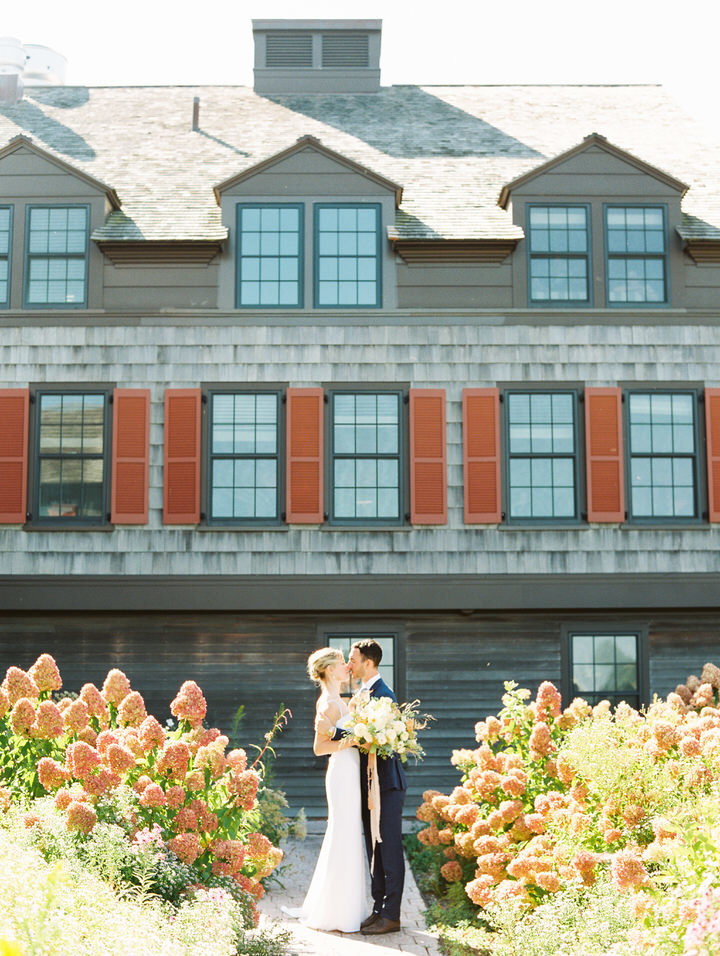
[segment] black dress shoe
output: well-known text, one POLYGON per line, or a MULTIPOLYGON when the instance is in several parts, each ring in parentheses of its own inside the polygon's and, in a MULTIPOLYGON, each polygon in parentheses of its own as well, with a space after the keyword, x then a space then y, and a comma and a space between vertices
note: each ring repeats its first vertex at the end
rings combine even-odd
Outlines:
POLYGON ((399 920, 393 920, 379 916, 372 924, 361 930, 363 935, 379 935, 398 931, 402 928, 399 920))
POLYGON ((369 926, 373 925, 376 921, 380 919, 380 913, 372 912, 365 920, 360 923, 360 929, 363 930, 369 926))

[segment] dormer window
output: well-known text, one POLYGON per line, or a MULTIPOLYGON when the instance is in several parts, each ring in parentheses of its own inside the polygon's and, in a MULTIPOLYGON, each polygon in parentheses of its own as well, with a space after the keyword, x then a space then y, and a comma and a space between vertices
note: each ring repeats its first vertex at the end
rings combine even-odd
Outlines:
POLYGON ((303 305, 303 204, 239 204, 237 208, 237 229, 239 250, 237 276, 237 307, 263 308, 268 307, 298 307, 303 305))
POLYGON ((609 305, 653 305, 667 302, 667 246, 664 206, 606 206, 607 285, 609 305))
POLYGON ((0 308, 6 308, 9 304, 10 280, 10 258, 11 240, 12 206, 0 206, 0 308))
POLYGON ((588 304, 590 300, 589 279, 590 244, 589 233, 589 212, 586 206, 530 205, 528 209, 528 218, 530 247, 529 268, 530 299, 532 304, 588 304))
POLYGON ((26 276, 25 303, 29 306, 57 306, 84 307, 87 299, 88 226, 89 211, 87 206, 30 206, 27 213, 26 276))
POLYGON ((377 307, 381 305, 380 287, 380 206, 375 204, 349 205, 315 204, 316 239, 316 307, 377 307))

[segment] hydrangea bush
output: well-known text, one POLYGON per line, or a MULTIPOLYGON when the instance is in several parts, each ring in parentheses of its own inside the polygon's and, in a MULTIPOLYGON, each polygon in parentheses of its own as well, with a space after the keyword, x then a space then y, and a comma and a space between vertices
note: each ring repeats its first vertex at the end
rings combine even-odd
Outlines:
MULTIPOLYGON (((203 727, 207 706, 201 690, 192 680, 184 683, 169 707, 178 724, 170 731, 147 713, 144 701, 120 669, 110 670, 101 689, 90 683, 83 686, 76 700, 65 696, 56 703, 51 697, 63 686, 54 658, 44 653, 27 672, 10 666, 0 689, 0 811, 14 802, 49 794, 80 845, 102 823, 121 828, 129 844, 155 857, 156 892, 172 900, 189 885, 222 888, 245 906, 249 923, 257 922, 256 902, 263 894, 262 882, 280 863, 283 852, 258 830, 260 818, 257 807, 262 768, 257 759, 250 767, 244 749, 227 750, 229 741, 218 729, 203 727)), ((29 808, 25 825, 44 826, 29 808)))
MULTIPOLYGON (((501 712, 475 725, 478 749, 453 751, 452 760, 461 773, 461 784, 448 794, 427 790, 416 815, 426 826, 416 838, 433 852, 446 892, 460 884, 481 915, 517 942, 523 927, 548 926, 547 948, 522 947, 528 953, 592 952, 589 923, 569 918, 574 900, 578 913, 591 911, 596 898, 599 912, 607 910, 612 894, 618 902, 614 926, 623 939, 611 950, 612 938, 605 937, 599 952, 720 953, 720 855, 717 822, 720 805, 720 669, 707 663, 700 678, 693 677, 642 713, 622 702, 613 712, 607 700, 593 707, 578 698, 563 710, 559 692, 550 682, 542 683, 533 701, 529 692, 507 683, 501 712), (557 929, 564 918, 569 928, 569 949, 560 946, 557 929)), ((494 936, 495 952, 504 953, 501 931, 494 936)))

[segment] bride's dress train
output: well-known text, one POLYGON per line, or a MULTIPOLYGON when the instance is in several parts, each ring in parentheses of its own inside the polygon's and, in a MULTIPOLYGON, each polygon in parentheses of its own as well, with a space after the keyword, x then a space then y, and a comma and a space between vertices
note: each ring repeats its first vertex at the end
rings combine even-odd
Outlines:
MULTIPOLYGON (((337 930, 347 933, 357 932, 366 915, 365 853, 362 829, 359 766, 359 752, 353 747, 331 754, 326 775, 326 790, 328 806, 327 828, 310 886, 301 909, 282 908, 286 914, 299 919, 303 925, 319 930, 337 930)), ((338 722, 338 726, 343 726, 344 718, 338 722)))

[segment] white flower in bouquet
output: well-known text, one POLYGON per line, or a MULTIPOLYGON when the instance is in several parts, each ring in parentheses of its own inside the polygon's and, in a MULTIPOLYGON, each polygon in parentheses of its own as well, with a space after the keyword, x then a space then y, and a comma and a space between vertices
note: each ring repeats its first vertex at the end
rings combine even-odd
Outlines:
POLYGON ((396 755, 404 762, 412 755, 416 760, 423 757, 424 753, 417 736, 417 731, 424 728, 432 716, 417 712, 418 701, 399 705, 387 697, 370 697, 366 695, 358 695, 351 708, 351 714, 344 729, 351 734, 364 749, 385 758, 396 755))

